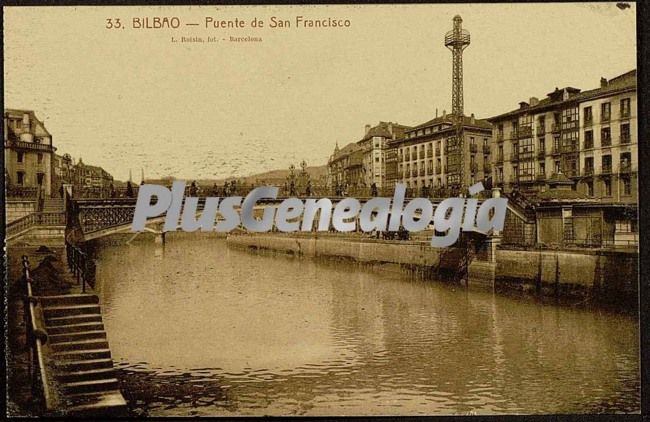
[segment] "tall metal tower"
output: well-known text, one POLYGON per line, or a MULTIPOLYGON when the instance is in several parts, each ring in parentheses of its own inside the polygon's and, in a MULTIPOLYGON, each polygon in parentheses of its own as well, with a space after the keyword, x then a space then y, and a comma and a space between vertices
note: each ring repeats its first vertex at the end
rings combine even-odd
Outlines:
POLYGON ((463 116, 463 69, 462 58, 463 50, 469 46, 470 42, 470 33, 466 30, 462 29, 462 18, 457 14, 453 19, 453 29, 445 34, 445 46, 452 51, 453 61, 452 86, 452 113, 457 117, 463 116))
POLYGON ((463 76, 462 55, 463 51, 470 43, 470 33, 466 30, 462 29, 462 18, 457 14, 453 19, 453 29, 445 34, 445 46, 452 51, 453 62, 452 81, 452 117, 455 127, 455 136, 450 137, 447 141, 447 186, 458 193, 463 188, 464 182, 464 169, 465 165, 464 161, 463 106, 463 76))

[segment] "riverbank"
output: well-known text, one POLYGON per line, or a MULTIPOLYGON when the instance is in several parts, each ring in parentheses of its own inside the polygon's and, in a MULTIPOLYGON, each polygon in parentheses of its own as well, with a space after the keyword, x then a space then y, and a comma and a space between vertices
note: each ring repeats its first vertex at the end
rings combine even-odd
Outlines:
POLYGON ((593 305, 633 313, 637 312, 638 278, 638 254, 630 252, 589 250, 518 250, 501 247, 494 248, 494 258, 490 259, 489 253, 480 254, 468 253, 464 248, 432 248, 427 242, 405 241, 387 241, 359 236, 340 236, 328 234, 246 234, 229 234, 227 241, 229 246, 246 249, 272 251, 303 257, 347 260, 366 265, 392 265, 427 278, 456 282, 460 279, 459 274, 466 272, 465 282, 468 287, 488 288, 500 293, 538 297, 544 300, 556 300, 573 305, 588 306, 593 305))

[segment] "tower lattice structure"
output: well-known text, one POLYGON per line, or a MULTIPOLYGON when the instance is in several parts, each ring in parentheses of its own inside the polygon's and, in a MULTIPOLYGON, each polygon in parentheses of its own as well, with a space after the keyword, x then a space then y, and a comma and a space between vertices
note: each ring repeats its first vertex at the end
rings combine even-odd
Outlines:
POLYGON ((462 57, 464 49, 468 47, 470 43, 470 33, 466 30, 462 29, 462 18, 457 14, 453 19, 453 29, 445 34, 444 44, 452 53, 452 113, 456 128, 455 136, 449 139, 447 143, 449 161, 447 171, 447 182, 448 186, 454 189, 460 189, 463 185, 463 166, 464 137, 462 132, 463 124, 463 68, 462 57))

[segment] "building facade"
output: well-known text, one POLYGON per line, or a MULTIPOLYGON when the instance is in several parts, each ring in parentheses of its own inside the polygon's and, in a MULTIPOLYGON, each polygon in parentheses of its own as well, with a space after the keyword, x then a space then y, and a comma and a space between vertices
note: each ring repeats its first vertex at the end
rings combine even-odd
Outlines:
POLYGON ((53 156, 56 150, 52 143, 52 137, 45 127, 32 110, 4 109, 4 146, 5 172, 8 196, 37 196, 48 197, 52 195, 53 156))
POLYGON ((603 201, 637 203, 637 117, 636 70, 608 80, 602 78, 599 88, 583 92, 579 89, 571 87, 556 89, 541 100, 533 97, 527 102, 521 102, 518 109, 489 119, 494 124, 493 135, 496 141, 493 146, 493 181, 507 192, 515 190, 532 195, 548 188, 548 180, 555 174, 561 173, 573 182, 572 189, 584 193, 586 197, 599 198, 603 201))
POLYGON ((114 188, 113 184, 114 180, 112 175, 99 166, 87 165, 80 158, 78 162, 74 167, 73 191, 75 195, 83 197, 109 197, 111 194, 111 189, 114 188))
POLYGON ((389 142, 399 141, 403 139, 406 131, 410 127, 391 122, 379 122, 379 124, 373 127, 366 125, 364 137, 356 144, 361 148, 363 156, 363 164, 362 169, 364 182, 364 186, 370 187, 374 183, 377 188, 390 187, 387 183, 386 164, 386 155, 389 148, 389 142))
POLYGON ((488 121, 469 116, 463 116, 460 133, 463 138, 462 151, 456 150, 457 127, 454 117, 443 112, 441 116, 406 130, 404 139, 396 144, 397 156, 397 175, 399 180, 407 185, 413 194, 420 194, 424 191, 431 193, 439 192, 455 184, 459 184, 466 187, 483 180, 491 174, 491 150, 492 128, 488 121), (451 154, 456 154, 455 162, 450 161, 451 154))

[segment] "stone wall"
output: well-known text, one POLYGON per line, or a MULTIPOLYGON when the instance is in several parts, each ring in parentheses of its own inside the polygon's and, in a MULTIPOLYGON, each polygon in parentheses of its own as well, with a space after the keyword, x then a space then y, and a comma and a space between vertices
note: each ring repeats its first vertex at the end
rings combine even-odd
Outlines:
POLYGON ((583 250, 577 251, 519 250, 497 249, 497 265, 494 284, 498 288, 535 292, 544 296, 581 297, 592 297, 609 302, 636 302, 638 291, 638 254, 633 252, 595 251, 583 250))
POLYGON ((30 214, 36 211, 37 206, 35 200, 24 200, 8 199, 5 204, 7 223, 11 223, 11 222, 30 214))

